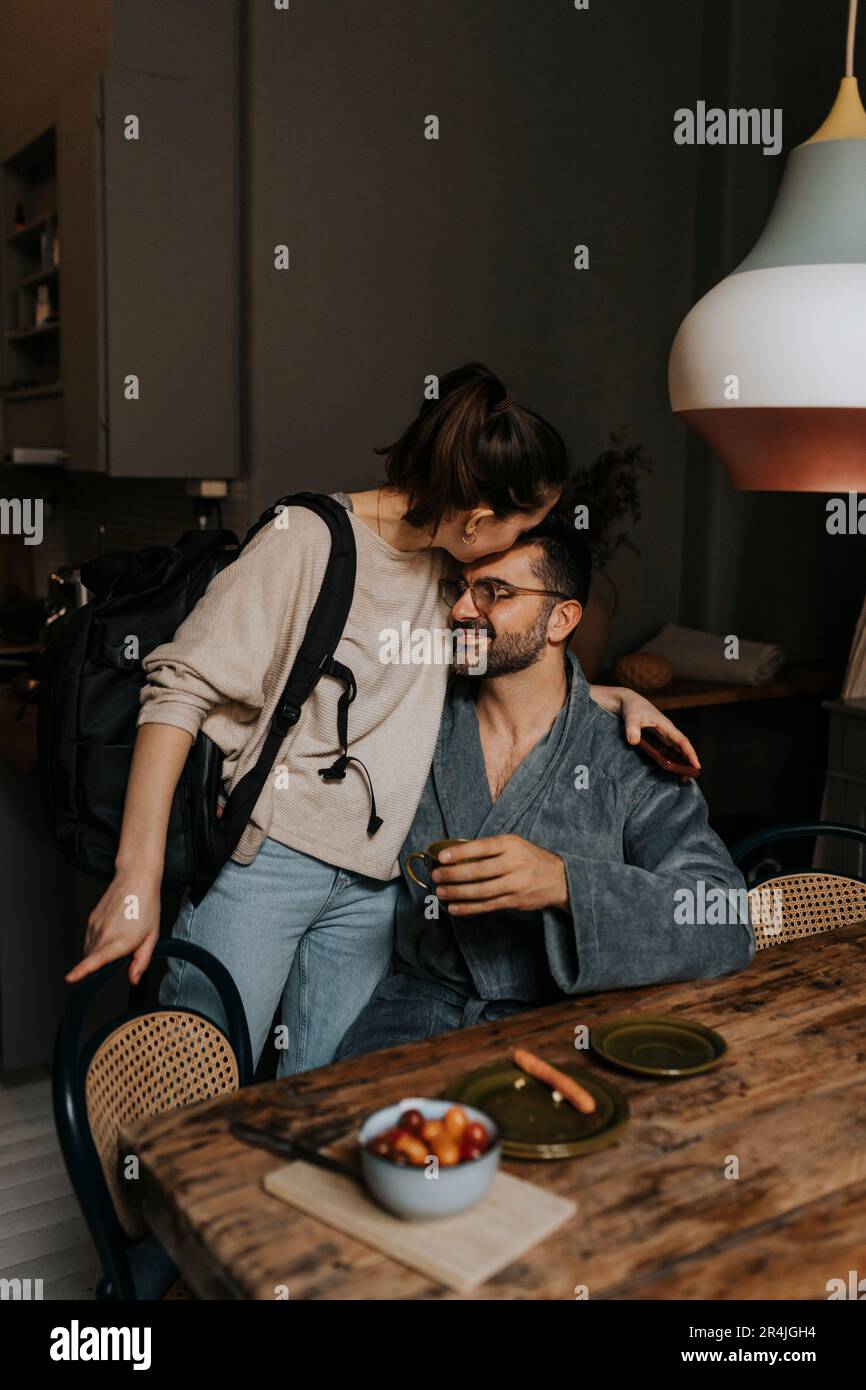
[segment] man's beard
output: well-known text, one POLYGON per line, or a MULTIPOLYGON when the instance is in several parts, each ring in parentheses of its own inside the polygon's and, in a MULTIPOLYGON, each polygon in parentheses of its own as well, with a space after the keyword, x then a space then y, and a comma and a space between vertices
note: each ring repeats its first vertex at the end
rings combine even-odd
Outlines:
MULTIPOLYGON (((486 633, 486 667, 482 674, 489 676, 501 676, 526 670, 538 661, 547 644, 547 625, 550 613, 542 610, 533 626, 520 633, 509 633, 496 636, 488 621, 481 619, 477 623, 465 622, 456 624, 452 630, 456 633, 461 629, 471 632, 486 633)), ((470 640, 466 645, 469 656, 463 661, 457 644, 454 670, 457 675, 471 676, 480 674, 473 666, 472 657, 473 644, 470 640)))

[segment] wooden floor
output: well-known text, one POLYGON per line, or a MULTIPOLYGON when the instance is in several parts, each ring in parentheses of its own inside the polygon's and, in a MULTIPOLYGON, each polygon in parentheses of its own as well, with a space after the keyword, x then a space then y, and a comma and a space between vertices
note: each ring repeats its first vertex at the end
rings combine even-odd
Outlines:
POLYGON ((42 1279, 44 1300, 92 1300, 99 1275, 97 1258, 66 1172, 53 1121, 49 1074, 43 1067, 0 1076, 0 1278, 42 1279))

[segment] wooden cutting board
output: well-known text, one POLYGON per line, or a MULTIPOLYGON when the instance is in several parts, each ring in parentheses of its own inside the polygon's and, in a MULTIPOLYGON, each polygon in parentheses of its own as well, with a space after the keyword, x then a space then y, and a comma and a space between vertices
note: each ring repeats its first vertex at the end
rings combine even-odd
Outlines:
POLYGON ((485 1199, 463 1213, 427 1221, 408 1221, 384 1211, 358 1182, 299 1161, 290 1163, 266 1175, 262 1183, 269 1193, 332 1227, 459 1292, 466 1293, 505 1268, 576 1214, 578 1204, 498 1170, 485 1199))

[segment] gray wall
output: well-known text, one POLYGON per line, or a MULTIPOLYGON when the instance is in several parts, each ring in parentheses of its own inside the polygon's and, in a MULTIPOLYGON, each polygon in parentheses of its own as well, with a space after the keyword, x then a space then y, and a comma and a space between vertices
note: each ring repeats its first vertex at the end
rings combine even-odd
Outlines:
POLYGON ((627 423, 656 462, 637 539, 645 553, 616 567, 624 599, 616 644, 627 647, 679 610, 685 432, 667 410, 666 365, 669 344, 692 295, 695 155, 672 142, 673 110, 697 88, 701 6, 628 0, 578 12, 568 5, 503 5, 500 0, 335 0, 294 0, 287 15, 266 0, 249 5, 250 296, 250 452, 254 504, 294 485, 361 486, 378 475, 372 446, 393 440, 419 407, 424 376, 479 357, 500 373, 515 397, 550 417, 563 432, 576 464, 594 459, 612 429, 627 423), (273 270, 273 246, 282 241, 291 247, 292 269, 273 270), (590 271, 572 269, 572 246, 585 241, 590 247, 590 271), (423 139, 424 116, 440 117, 440 141, 423 139))

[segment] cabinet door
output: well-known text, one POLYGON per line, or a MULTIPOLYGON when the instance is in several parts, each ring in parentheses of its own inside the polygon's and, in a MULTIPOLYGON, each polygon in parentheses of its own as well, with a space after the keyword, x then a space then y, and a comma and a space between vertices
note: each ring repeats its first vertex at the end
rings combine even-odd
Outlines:
POLYGON ((101 79, 88 78, 65 91, 59 104, 57 130, 57 172, 60 258, 59 275, 61 294, 60 369, 63 394, 67 467, 76 470, 105 470, 107 466, 107 416, 104 355, 105 326, 103 216, 103 172, 101 118, 101 79))
POLYGON ((106 327, 109 472, 120 476, 231 477, 238 473, 238 344, 240 273, 238 225, 236 93, 205 81, 182 80, 133 71, 113 71, 103 75, 106 327), (137 138, 129 138, 132 116, 138 120, 137 138))

